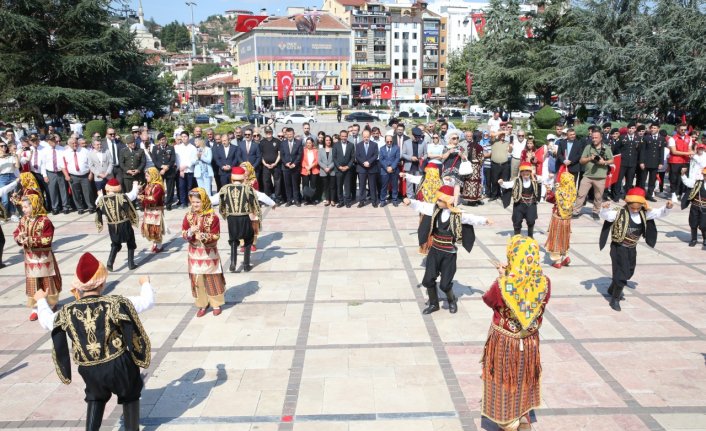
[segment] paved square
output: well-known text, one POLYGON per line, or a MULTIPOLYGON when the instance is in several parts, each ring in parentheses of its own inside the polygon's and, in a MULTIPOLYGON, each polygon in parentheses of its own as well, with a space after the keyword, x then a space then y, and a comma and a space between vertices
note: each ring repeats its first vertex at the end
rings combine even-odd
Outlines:
MULTIPOLYGON (((157 294, 157 307, 141 316, 154 346, 152 365, 145 373, 146 384, 141 403, 143 428, 152 430, 313 431, 418 431, 497 430, 496 426, 480 417, 480 362, 491 314, 480 298, 497 274, 488 259, 501 259, 512 230, 509 211, 494 203, 465 210, 493 218, 495 226, 476 229, 477 243, 471 255, 460 251, 454 289, 460 300, 458 313, 452 316, 445 310, 422 317, 425 291, 416 287, 424 274, 416 242, 417 215, 405 207, 335 209, 321 206, 267 210, 252 273, 226 274, 228 303, 221 316, 196 318, 186 271, 185 243, 179 237, 183 210, 167 211, 167 253, 149 255, 147 242, 138 238, 137 271, 127 272, 123 250, 107 283, 110 293, 137 295, 139 275, 150 274, 157 294)), ((673 210, 668 218, 658 221, 659 238, 656 251, 641 243, 638 249, 638 268, 620 314, 612 311, 603 295, 611 281, 608 250, 598 251, 600 224, 585 216, 572 222, 572 266, 560 270, 544 267, 554 287, 541 334, 543 408, 535 412, 534 430, 705 430, 706 418, 706 250, 688 247, 687 211, 673 210)), ((26 317, 22 256, 10 239, 15 223, 2 226, 8 239, 4 257, 10 265, 0 273, 0 429, 72 430, 84 428, 83 386, 78 374, 70 386, 61 385, 52 367, 50 335, 26 317)), ((97 233, 89 216, 56 216, 55 252, 68 287, 80 253, 88 250, 107 260, 108 237, 97 233)), ((121 410, 113 402, 107 406, 103 429, 118 429, 121 410)), ((542 204, 536 237, 543 245, 552 207, 542 204)), ((220 243, 223 262, 229 260, 225 231, 220 243)), ((62 295, 64 303, 71 298, 67 288, 62 295)))

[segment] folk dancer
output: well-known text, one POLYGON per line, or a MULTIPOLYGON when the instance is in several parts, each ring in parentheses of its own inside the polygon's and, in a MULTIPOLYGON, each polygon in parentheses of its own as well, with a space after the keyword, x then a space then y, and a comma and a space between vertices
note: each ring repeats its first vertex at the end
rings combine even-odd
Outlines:
POLYGON ((689 243, 689 247, 694 247, 697 243, 697 230, 701 230, 703 241, 703 246, 706 247, 706 182, 703 181, 706 174, 706 167, 701 170, 701 178, 696 180, 693 176, 689 177, 682 175, 682 183, 689 189, 688 193, 684 193, 681 203, 681 210, 691 205, 688 221, 691 231, 691 239, 689 243))
POLYGON ((599 245, 603 250, 610 231, 611 240, 610 253, 612 268, 612 282, 607 294, 611 295, 610 306, 616 311, 621 311, 620 301, 624 299, 623 290, 634 273, 636 265, 636 247, 640 237, 644 235, 647 245, 655 247, 657 236, 657 232, 654 220, 666 216, 673 205, 671 201, 667 201, 666 206, 658 209, 649 209, 645 197, 645 190, 637 186, 627 191, 625 199, 626 205, 621 208, 610 209, 610 203, 605 203, 598 216, 605 221, 601 234, 599 245))
POLYGON ((71 384, 71 356, 77 363, 79 373, 84 381, 87 406, 86 431, 98 431, 101 426, 105 405, 114 393, 123 407, 124 430, 129 431, 139 431, 139 401, 144 384, 138 368, 148 368, 151 358, 151 346, 149 338, 137 314, 137 310, 131 301, 120 295, 102 295, 108 273, 104 265, 88 252, 79 259, 76 271, 76 276, 71 288, 76 292, 77 300, 64 306, 55 316, 52 334, 54 364, 60 380, 65 384, 71 384), (67 338, 71 339, 71 350, 67 338))
POLYGON ((95 221, 99 234, 103 229, 103 216, 105 215, 108 226, 109 235, 111 240, 111 249, 106 266, 108 270, 112 272, 115 258, 125 242, 128 249, 128 267, 131 271, 137 268, 134 262, 134 253, 136 246, 133 227, 138 225, 138 216, 132 202, 137 198, 139 187, 137 181, 133 182, 133 189, 128 193, 122 193, 120 182, 115 178, 111 178, 105 186, 105 194, 101 194, 96 201, 96 212, 95 221))
POLYGON ((541 197, 541 186, 532 172, 532 164, 525 162, 520 164, 519 168, 520 174, 515 180, 506 182, 501 179, 497 181, 503 191, 502 200, 505 209, 513 201, 513 208, 512 219, 514 232, 515 236, 520 234, 523 220, 526 222, 528 231, 527 237, 533 238, 533 231, 537 216, 537 204, 541 197), (511 194, 508 190, 512 189, 511 194))
MULTIPOLYGON (((2 261, 3 254, 4 250, 4 246, 6 242, 5 235, 0 224, 0 270, 6 266, 2 261)), ((17 184, 17 180, 16 180, 0 188, 0 197, 3 197, 10 193, 10 191, 14 190, 17 184)), ((6 221, 8 217, 7 211, 5 207, 0 203, 0 221, 6 221)))
MULTIPOLYGON (((443 184, 440 176, 439 169, 433 164, 426 166, 424 171, 424 175, 418 176, 403 172, 398 175, 403 178, 410 184, 417 185, 417 200, 428 203, 435 204, 436 200, 436 194, 443 184)), ((427 255, 431 245, 428 233, 431 227, 431 217, 420 213, 420 217, 418 229, 418 234, 419 246, 418 253, 423 256, 427 255)))
MULTIPOLYGON (((242 183, 252 188, 255 192, 259 192, 259 183, 257 179, 255 169, 250 162, 244 162, 239 165, 245 172, 244 179, 242 183)), ((252 252, 256 251, 256 244, 259 233, 261 229, 262 217, 261 210, 258 215, 258 220, 252 220, 252 225, 254 233, 252 244, 250 247, 252 252)), ((245 252, 244 240, 240 240, 241 244, 240 252, 245 252)))
POLYGON ((144 213, 141 229, 143 237, 152 242, 153 242, 152 253, 159 253, 164 249, 161 247, 164 231, 165 233, 164 214, 164 207, 165 185, 157 167, 149 167, 145 173, 146 183, 140 194, 138 194, 138 199, 142 206, 144 213))
POLYGON ((51 307, 55 307, 62 287, 62 280, 56 260, 52 251, 52 246, 54 231, 54 227, 45 210, 42 199, 39 195, 32 193, 24 197, 21 202, 23 214, 14 233, 14 239, 19 246, 23 247, 25 259, 26 291, 28 307, 32 309, 29 320, 35 322, 38 318, 36 303, 33 296, 38 288, 48 292, 47 301, 51 307))
POLYGON ((407 206, 411 205, 414 210, 430 217, 430 228, 427 232, 427 236, 431 239, 431 246, 426 261, 425 273, 421 284, 427 288, 429 299, 428 306, 423 310, 423 314, 430 314, 440 309, 436 282, 437 277, 441 276, 439 288, 446 294, 450 313, 455 314, 457 310, 457 300, 452 289, 454 276, 456 272, 457 251, 456 242, 461 241, 464 249, 470 253, 475 239, 474 225, 490 225, 491 221, 484 217, 476 216, 463 212, 454 206, 454 187, 444 185, 436 193, 436 200, 435 204, 405 198, 403 203, 407 206))
POLYGON ((553 267, 559 269, 563 266, 568 266, 571 261, 568 252, 570 244, 571 228, 571 223, 573 211, 573 207, 577 196, 577 192, 574 178, 572 174, 566 171, 562 173, 554 195, 554 204, 552 216, 547 234, 547 240, 545 244, 545 249, 549 252, 553 267))
POLYGON ((542 272, 539 247, 536 240, 516 234, 507 242, 507 264, 497 264, 499 276, 488 291, 483 296, 483 301, 494 311, 482 360, 483 391, 481 413, 499 425, 502 430, 531 430, 529 412, 541 405, 540 388, 541 368, 539 340, 539 333, 545 309, 551 295, 551 282, 542 272))
POLYGON ((250 264, 251 247, 254 237, 253 221, 258 221, 261 213, 260 207, 257 197, 252 188, 244 183, 246 176, 245 170, 239 166, 232 168, 231 183, 222 187, 219 193, 219 214, 228 222, 229 242, 231 250, 231 257, 229 271, 234 272, 249 272, 252 268, 250 264), (238 246, 242 239, 244 246, 244 258, 243 267, 236 270, 238 246))
POLYGON ((17 208, 21 208, 21 200, 28 194, 38 194, 44 203, 44 195, 34 175, 30 172, 20 172, 19 182, 15 182, 17 185, 10 198, 10 200, 17 208))
POLYGON ((217 243, 220 237, 220 221, 213 209, 207 192, 201 188, 194 188, 189 193, 191 207, 185 216, 182 225, 182 237, 189 242, 188 257, 188 270, 191 283, 192 295, 195 299, 195 304, 199 309, 196 316, 203 317, 210 306, 213 310, 213 316, 221 315, 221 307, 225 302, 225 283, 217 243))

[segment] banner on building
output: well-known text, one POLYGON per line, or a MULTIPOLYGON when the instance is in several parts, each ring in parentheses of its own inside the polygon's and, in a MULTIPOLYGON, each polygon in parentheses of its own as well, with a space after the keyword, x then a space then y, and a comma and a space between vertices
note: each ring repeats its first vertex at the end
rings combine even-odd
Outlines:
POLYGON ((291 71, 277 71, 277 87, 278 99, 281 100, 287 98, 293 87, 293 75, 291 71))
POLYGON ((381 84, 380 93, 380 98, 383 100, 388 100, 392 99, 393 89, 393 83, 389 82, 381 84))
POLYGON ((238 15, 237 21, 235 27, 235 32, 243 32, 243 33, 252 31, 256 27, 263 21, 267 18, 267 16, 247 15, 238 15))
POLYGON ((479 37, 483 36, 484 32, 484 28, 486 24, 486 18, 483 12, 478 12, 476 13, 472 13, 471 16, 476 32, 479 37))
POLYGON ((364 99, 368 99, 372 98, 373 91, 371 82, 363 82, 360 84, 359 97, 359 98, 364 99))
POLYGON ((426 44, 430 44, 435 45, 439 43, 439 30, 437 29, 425 29, 424 32, 424 43, 426 44))
POLYGON ((350 43, 350 37, 325 37, 317 35, 299 34, 284 36, 256 33, 238 43, 238 55, 240 64, 246 64, 256 60, 260 62, 266 61, 299 60, 349 61, 351 56, 350 43))

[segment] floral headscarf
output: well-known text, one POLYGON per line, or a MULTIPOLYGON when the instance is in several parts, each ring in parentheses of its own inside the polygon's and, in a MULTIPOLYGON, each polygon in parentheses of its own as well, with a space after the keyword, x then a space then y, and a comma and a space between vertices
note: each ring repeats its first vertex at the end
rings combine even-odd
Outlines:
POLYGON ((146 169, 146 173, 149 174, 150 179, 149 184, 157 184, 161 185, 164 190, 165 186, 163 179, 160 174, 158 169, 155 167, 150 167, 146 169))
POLYGON ((210 198, 206 192, 203 188, 198 187, 192 189, 189 193, 189 197, 197 197, 202 201, 202 206, 201 215, 206 215, 214 212, 212 207, 210 198))
POLYGON ((34 175, 30 172, 22 172, 20 176, 19 180, 23 190, 35 190, 39 192, 40 188, 34 175))
POLYGON ((565 219, 571 217, 573 213, 573 207, 577 197, 577 193, 574 176, 568 172, 563 172, 560 178, 560 182, 557 186, 555 194, 557 212, 561 218, 565 219))
POLYGON ((248 185, 252 186, 257 179, 254 167, 251 163, 246 161, 240 164, 240 167, 244 169, 245 171, 245 179, 244 183, 248 185))
POLYGON ((425 175, 420 185, 420 188, 423 199, 424 202, 431 203, 436 203, 436 193, 440 188, 443 184, 440 177, 438 169, 434 166, 429 166, 425 171, 425 175))
POLYGON ((508 265, 505 276, 498 278, 499 285, 504 302, 521 325, 523 330, 527 329, 541 313, 543 309, 543 301, 548 291, 548 282, 542 271, 540 263, 540 251, 538 243, 532 238, 515 235, 508 241, 507 252, 508 265))
POLYGON ((35 193, 25 195, 22 199, 28 201, 32 207, 32 211, 29 217, 35 217, 42 216, 47 214, 46 210, 44 207, 43 200, 40 196, 35 193))

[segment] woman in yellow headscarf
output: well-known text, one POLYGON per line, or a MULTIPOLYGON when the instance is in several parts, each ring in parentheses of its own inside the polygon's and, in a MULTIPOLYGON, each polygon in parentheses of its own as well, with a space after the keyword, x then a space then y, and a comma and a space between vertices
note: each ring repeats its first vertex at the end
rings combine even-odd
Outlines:
POLYGON ((483 296, 484 303, 493 309, 493 317, 482 360, 482 378, 484 384, 481 413, 496 423, 504 430, 530 430, 529 412, 540 405, 540 384, 541 368, 538 331, 541 326, 543 313, 550 296, 550 280, 541 272, 539 244, 532 238, 515 235, 507 243, 507 265, 498 264, 499 277, 483 296))
POLYGON ((10 200, 17 208, 21 208, 21 200, 28 194, 37 194, 44 203, 44 196, 38 183, 33 173, 29 172, 21 172, 19 179, 19 187, 12 194, 10 200))
POLYGON ((213 316, 221 315, 221 307, 224 303, 225 283, 217 243, 220 237, 220 222, 219 218, 211 206, 211 199, 204 188, 194 188, 189 193, 191 208, 184 218, 182 226, 182 237, 189 242, 188 255, 188 268, 191 284, 192 295, 195 299, 195 304, 199 309, 196 316, 201 317, 205 315, 209 307, 213 308, 213 316))
MULTIPOLYGON (((259 191, 259 183, 257 179, 255 170, 251 163, 246 161, 240 164, 240 167, 245 170, 245 177, 243 184, 250 186, 254 191, 259 191)), ((259 232, 262 226, 262 211, 258 205, 257 220, 251 220, 252 225, 254 232, 254 238, 251 247, 251 252, 257 251, 256 245, 259 232)), ((240 251, 244 253, 244 243, 242 239, 240 251)))
MULTIPOLYGON (((412 175, 404 173, 400 173, 400 177, 413 184, 418 184, 417 195, 417 200, 428 203, 436 204, 437 198, 437 193, 443 184, 437 165, 433 164, 428 164, 424 171, 424 175, 420 176, 412 175)), ((419 248, 418 253, 424 256, 427 256, 431 243, 428 234, 431 228, 431 217, 426 215, 420 214, 418 233, 419 248)))
POLYGON ((162 251, 161 245, 163 234, 165 230, 163 213, 164 209, 164 201, 165 189, 163 180, 158 170, 154 167, 150 167, 145 172, 146 184, 142 191, 138 196, 144 210, 143 222, 141 227, 142 235, 148 240, 153 242, 152 252, 155 253, 162 251))
POLYGON ((47 302, 52 308, 57 304, 62 285, 62 281, 58 266, 52 250, 54 227, 46 212, 41 196, 33 192, 29 192, 20 200, 23 214, 14 233, 14 239, 19 246, 23 247, 25 264, 27 306, 32 309, 29 319, 33 321, 38 319, 36 303, 33 297, 36 291, 40 289, 48 293, 47 302))
POLYGON ((552 218, 549 226, 545 248, 549 252, 553 267, 559 269, 563 266, 568 266, 571 261, 567 255, 570 245, 571 223, 573 207, 577 196, 577 192, 575 182, 573 175, 567 172, 563 172, 559 180, 555 193, 555 203, 552 218))

